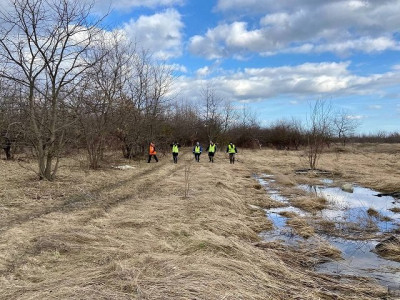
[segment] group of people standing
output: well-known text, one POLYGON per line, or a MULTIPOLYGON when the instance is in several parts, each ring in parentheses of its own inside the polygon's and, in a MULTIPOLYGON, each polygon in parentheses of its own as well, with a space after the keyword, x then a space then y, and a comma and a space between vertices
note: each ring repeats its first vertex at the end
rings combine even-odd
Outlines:
MULTIPOLYGON (((234 165, 235 159, 235 155, 237 152, 237 148, 231 141, 227 147, 226 151, 229 155, 230 163, 234 165)), ((208 152, 209 162, 214 163, 214 156, 216 152, 217 148, 216 144, 211 140, 206 150, 208 152)), ((178 161, 179 148, 182 146, 178 143, 174 141, 170 146, 172 150, 173 162, 176 164, 178 161)), ((200 156, 204 150, 198 141, 195 145, 192 151, 194 155, 196 162, 200 162, 200 156)), ((157 163, 158 159, 156 155, 156 150, 154 142, 150 143, 149 152, 148 162, 149 164, 153 156, 157 163)))

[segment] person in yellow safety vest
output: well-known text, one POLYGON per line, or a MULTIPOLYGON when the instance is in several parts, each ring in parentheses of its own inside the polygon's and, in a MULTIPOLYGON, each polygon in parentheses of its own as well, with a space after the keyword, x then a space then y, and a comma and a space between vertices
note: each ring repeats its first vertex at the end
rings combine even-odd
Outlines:
POLYGON ((149 153, 148 162, 149 164, 153 156, 156 161, 157 163, 158 161, 158 157, 157 159, 156 152, 157 154, 154 142, 151 142, 149 148, 149 153))
POLYGON ((195 156, 195 160, 198 162, 199 162, 200 156, 202 152, 202 146, 198 143, 200 142, 196 142, 196 144, 193 149, 193 152, 195 156))
POLYGON ((207 152, 208 150, 209 162, 214 162, 214 155, 216 151, 216 144, 213 143, 213 141, 210 141, 210 143, 206 150, 207 152))
POLYGON ((234 164, 235 160, 235 154, 237 153, 237 149, 235 145, 231 142, 230 142, 227 148, 226 152, 229 153, 230 164, 234 164))
POLYGON ((172 148, 173 162, 176 164, 178 161, 178 156, 180 145, 179 143, 175 142, 174 142, 171 144, 170 145, 172 148))

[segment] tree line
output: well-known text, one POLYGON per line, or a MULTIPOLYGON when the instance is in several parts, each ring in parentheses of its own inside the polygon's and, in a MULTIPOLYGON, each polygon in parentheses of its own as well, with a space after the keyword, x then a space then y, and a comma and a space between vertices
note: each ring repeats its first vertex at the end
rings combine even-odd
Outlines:
MULTIPOLYGON (((354 134, 357 122, 348 118, 345 112, 334 112, 324 101, 317 101, 310 109, 310 117, 306 125, 297 120, 281 121, 266 127, 259 126, 255 114, 245 106, 241 108, 234 107, 231 102, 219 96, 216 88, 210 84, 203 86, 195 104, 188 99, 175 99, 170 94, 175 75, 170 66, 152 58, 151 53, 128 41, 126 37, 117 31, 111 32, 101 29, 101 18, 93 18, 92 8, 87 2, 78 0, 49 1, 45 0, 12 0, 11 6, 0 10, 0 144, 9 160, 15 152, 31 150, 38 163, 37 172, 39 179, 53 180, 57 173, 60 158, 75 149, 85 149, 90 167, 95 169, 100 167, 106 149, 119 149, 124 157, 130 159, 143 156, 150 142, 156 140, 159 150, 167 152, 169 143, 176 141, 185 146, 193 145, 197 140, 206 143, 211 140, 223 146, 230 141, 241 147, 253 147, 270 146, 279 149, 298 149, 303 146, 309 147, 311 157, 334 139, 340 140, 344 145, 354 134)), ((389 139, 398 141, 398 135, 389 139)), ((359 137, 360 142, 366 137, 359 137)))

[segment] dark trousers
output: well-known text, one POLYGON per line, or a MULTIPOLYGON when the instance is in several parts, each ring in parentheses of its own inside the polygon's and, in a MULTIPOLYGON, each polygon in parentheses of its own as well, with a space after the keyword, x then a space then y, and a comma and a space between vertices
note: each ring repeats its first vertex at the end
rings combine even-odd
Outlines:
POLYGON ((172 153, 173 157, 173 162, 176 163, 178 162, 178 153, 172 153))
POLYGON ((213 157, 214 159, 214 152, 210 152, 208 153, 209 159, 210 162, 214 162, 213 157))
POLYGON ((198 163, 199 162, 200 156, 201 153, 196 153, 193 155, 195 155, 195 159, 198 163))
POLYGON ((155 162, 158 162, 158 159, 156 155, 154 154, 149 154, 148 161, 149 164, 150 162, 152 157, 155 157, 153 158, 157 161, 155 162))
POLYGON ((231 165, 232 164, 234 164, 235 160, 235 153, 229 153, 229 157, 231 165))

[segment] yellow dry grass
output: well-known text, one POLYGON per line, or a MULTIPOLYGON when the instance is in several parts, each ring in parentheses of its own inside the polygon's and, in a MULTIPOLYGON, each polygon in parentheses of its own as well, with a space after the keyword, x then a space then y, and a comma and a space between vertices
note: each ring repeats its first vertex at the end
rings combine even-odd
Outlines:
POLYGON ((298 214, 292 211, 281 211, 283 212, 279 212, 279 216, 280 215, 287 218, 293 218, 297 216, 298 214))
POLYGON ((377 245, 374 250, 377 253, 381 256, 385 258, 400 262, 400 240, 397 236, 393 235, 379 243, 377 245))
POLYGON ((292 218, 291 218, 287 221, 287 225, 291 227, 297 235, 307 239, 308 238, 314 235, 314 229, 312 226, 308 224, 307 218, 296 217, 292 218))
POLYGON ((400 262, 400 249, 399 244, 389 243, 387 243, 381 247, 377 253, 383 257, 396 261, 400 262))
POLYGON ((400 207, 394 207, 390 209, 393 213, 400 213, 400 207))
MULTIPOLYGON (((301 252, 279 245, 264 247, 255 246, 261 242, 257 232, 272 227, 262 210, 253 206, 272 207, 279 205, 270 199, 263 190, 256 188, 251 174, 266 172, 279 175, 289 188, 296 183, 295 169, 305 166, 298 152, 264 150, 260 151, 242 151, 236 164, 231 165, 224 154, 217 153, 214 165, 203 160, 196 164, 189 154, 181 155, 178 165, 172 164, 170 157, 162 157, 159 163, 130 162, 121 160, 114 163, 131 164, 135 168, 123 171, 110 168, 94 171, 82 169, 83 157, 63 158, 58 180, 52 183, 36 181, 35 176, 16 162, 0 161, 3 176, 0 180, 0 299, 339 299, 377 299, 385 295, 385 289, 363 278, 340 278, 315 273, 307 262, 314 256, 336 256, 326 247, 321 247, 319 253, 301 252), (184 163, 191 164, 191 177, 189 195, 184 198, 184 163)), ((397 153, 386 153, 374 180, 368 172, 374 167, 366 167, 376 153, 353 150, 343 154, 341 159, 332 161, 336 154, 331 152, 321 159, 322 168, 338 168, 343 176, 372 187, 389 190, 400 178, 397 153)), ((302 219, 294 218, 294 224, 305 229, 302 219)), ((35 167, 35 161, 26 161, 23 166, 35 167)))
POLYGON ((308 195, 310 196, 297 197, 293 199, 291 199, 291 203, 295 206, 305 211, 311 212, 314 213, 321 210, 325 209, 328 205, 328 201, 323 197, 318 197, 308 195))

